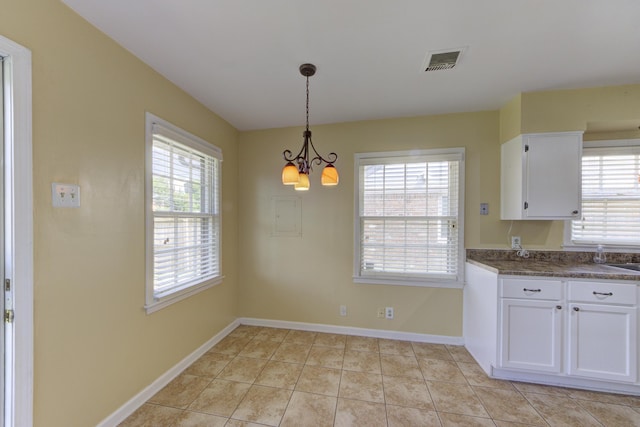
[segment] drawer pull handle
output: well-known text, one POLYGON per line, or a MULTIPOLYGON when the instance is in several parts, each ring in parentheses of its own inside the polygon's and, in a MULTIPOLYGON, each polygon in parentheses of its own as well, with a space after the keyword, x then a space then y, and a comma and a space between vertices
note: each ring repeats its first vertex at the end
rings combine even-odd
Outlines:
POLYGON ((526 292, 534 292, 536 293, 541 292, 541 289, 530 289, 524 288, 523 291, 526 292))
POLYGON ((611 292, 605 293, 594 291, 593 290, 593 295, 609 296, 613 296, 613 293, 611 292))
POLYGON ((574 307, 573 310, 577 312, 581 310, 580 309, 579 307, 574 307))

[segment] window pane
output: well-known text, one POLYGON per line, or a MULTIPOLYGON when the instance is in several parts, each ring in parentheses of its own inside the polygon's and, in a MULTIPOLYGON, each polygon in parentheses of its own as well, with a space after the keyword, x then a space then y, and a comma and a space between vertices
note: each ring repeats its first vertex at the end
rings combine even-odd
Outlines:
POLYGON ((452 219, 430 220, 362 219, 362 248, 361 269, 370 272, 396 273, 407 274, 415 276, 424 276, 430 274, 442 274, 453 275, 457 274, 458 253, 457 242, 458 238, 456 220, 452 219))
POLYGON ((182 212, 188 212, 199 213, 211 211, 211 197, 213 181, 217 160, 175 143, 169 143, 156 140, 153 146, 153 211, 182 212))
POLYGON ((360 165, 359 200, 360 222, 357 226, 360 232, 359 251, 359 276, 421 278, 435 277, 456 279, 459 272, 460 253, 458 228, 459 180, 460 160, 432 160, 425 156, 418 156, 415 161, 394 161, 390 158, 381 158, 379 164, 368 159, 366 164, 360 165))
POLYGON ((154 134, 152 149, 152 208, 154 216, 153 241, 153 287, 155 295, 197 284, 220 275, 219 240, 220 227, 219 218, 219 189, 218 176, 219 160, 188 146, 177 142, 162 134, 154 134))
POLYGON ((213 277, 219 275, 218 266, 218 248, 216 242, 218 241, 217 218, 212 217, 196 218, 164 217, 156 217, 154 221, 154 281, 156 290, 160 292, 169 288, 183 285, 198 279, 213 277))
POLYGON ((582 168, 582 216, 581 220, 572 221, 572 242, 577 243, 603 243, 629 245, 638 245, 640 233, 640 156, 638 147, 610 147, 608 148, 586 148, 583 153, 582 168))

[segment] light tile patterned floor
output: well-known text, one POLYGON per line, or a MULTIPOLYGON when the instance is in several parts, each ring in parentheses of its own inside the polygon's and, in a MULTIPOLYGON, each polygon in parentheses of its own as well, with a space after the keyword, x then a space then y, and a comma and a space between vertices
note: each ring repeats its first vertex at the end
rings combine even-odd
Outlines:
POLYGON ((123 422, 120 426, 209 426, 247 427, 270 426, 364 426, 368 427, 427 426, 613 426, 640 426, 640 397, 592 392, 489 379, 463 347, 250 326, 243 326, 237 328, 123 422))

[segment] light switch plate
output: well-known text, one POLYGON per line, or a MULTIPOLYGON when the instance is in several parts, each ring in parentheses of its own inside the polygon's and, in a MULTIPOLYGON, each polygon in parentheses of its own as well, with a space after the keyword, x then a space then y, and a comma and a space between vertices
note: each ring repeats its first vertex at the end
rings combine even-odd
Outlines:
POLYGON ((72 208, 76 208, 80 207, 80 190, 79 186, 74 184, 52 183, 52 201, 53 207, 72 208))

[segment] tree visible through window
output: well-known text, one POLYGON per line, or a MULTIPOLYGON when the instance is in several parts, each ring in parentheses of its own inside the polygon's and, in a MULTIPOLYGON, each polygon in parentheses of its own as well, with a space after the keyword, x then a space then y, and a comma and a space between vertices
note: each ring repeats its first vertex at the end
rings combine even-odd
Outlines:
POLYGON ((460 208, 461 190, 461 169, 463 165, 463 156, 461 150, 451 151, 424 152, 411 156, 406 153, 373 153, 357 155, 357 163, 359 182, 357 230, 358 234, 356 251, 358 258, 355 275, 357 280, 383 282, 410 282, 415 285, 424 280, 433 279, 458 281, 459 277, 462 246, 462 225, 460 208))

